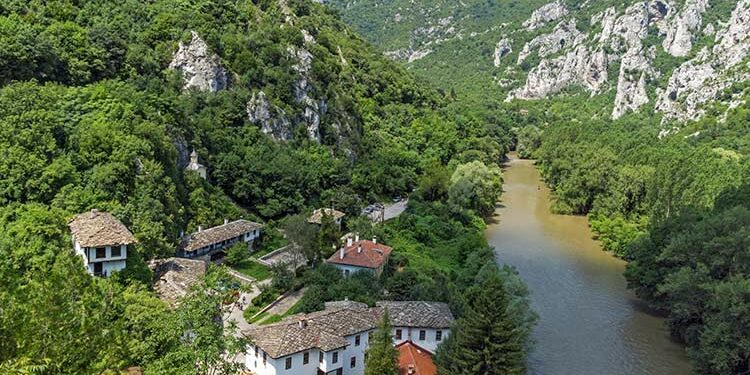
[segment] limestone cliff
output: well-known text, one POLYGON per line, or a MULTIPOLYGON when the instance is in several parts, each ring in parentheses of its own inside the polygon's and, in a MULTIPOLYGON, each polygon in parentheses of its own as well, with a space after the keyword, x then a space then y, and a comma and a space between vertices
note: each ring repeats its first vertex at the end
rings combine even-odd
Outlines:
POLYGON ((211 52, 205 41, 199 36, 197 32, 193 31, 191 41, 187 43, 180 42, 178 50, 174 53, 173 58, 169 66, 170 69, 180 71, 183 77, 184 82, 183 89, 189 89, 193 88, 202 91, 208 91, 213 92, 225 89, 228 85, 228 73, 221 64, 220 57, 211 52))

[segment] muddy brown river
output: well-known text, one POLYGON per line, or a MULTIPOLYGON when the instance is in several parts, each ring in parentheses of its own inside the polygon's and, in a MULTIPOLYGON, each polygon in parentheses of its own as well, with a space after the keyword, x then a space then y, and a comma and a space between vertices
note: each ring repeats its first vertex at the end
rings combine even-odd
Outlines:
POLYGON ((504 170, 504 193, 493 224, 488 225, 486 237, 495 250, 498 262, 515 266, 530 289, 533 309, 540 315, 534 335, 535 347, 529 358, 529 374, 573 375, 690 374, 690 368, 683 346, 671 341, 662 319, 649 313, 638 299, 627 288, 623 275, 625 263, 602 251, 598 243, 593 240, 586 218, 551 214, 549 194, 532 162, 513 157, 504 170))

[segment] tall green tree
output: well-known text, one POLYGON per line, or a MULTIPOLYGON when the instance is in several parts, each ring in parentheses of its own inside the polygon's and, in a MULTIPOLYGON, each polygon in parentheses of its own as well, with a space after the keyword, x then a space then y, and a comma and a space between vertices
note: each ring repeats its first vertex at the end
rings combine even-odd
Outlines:
POLYGON ((480 291, 470 304, 462 317, 458 319, 449 337, 438 349, 436 356, 436 364, 441 375, 504 375, 525 373, 525 359, 524 342, 521 332, 516 328, 515 319, 509 308, 509 300, 501 278, 496 272, 482 282, 480 291))
POLYGON ((383 314, 379 327, 369 343, 369 347, 366 352, 367 358, 365 365, 365 375, 397 375, 398 371, 397 360, 398 352, 393 345, 393 340, 391 335, 392 327, 387 308, 383 314))

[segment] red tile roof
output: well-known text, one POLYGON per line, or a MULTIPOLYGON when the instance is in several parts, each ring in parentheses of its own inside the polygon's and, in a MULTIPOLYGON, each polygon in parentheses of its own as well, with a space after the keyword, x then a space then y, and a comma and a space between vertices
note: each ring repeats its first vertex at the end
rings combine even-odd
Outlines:
POLYGON ((337 250, 327 261, 329 263, 355 266, 375 269, 381 267, 387 260, 393 248, 367 240, 362 240, 354 243, 350 246, 344 248, 344 258, 341 257, 341 249, 337 250), (361 245, 361 251, 358 250, 361 245))
POLYGON ((409 341, 406 341, 396 346, 396 347, 399 352, 398 363, 399 371, 399 375, 436 375, 437 371, 436 367, 432 360, 432 357, 428 351, 409 341))

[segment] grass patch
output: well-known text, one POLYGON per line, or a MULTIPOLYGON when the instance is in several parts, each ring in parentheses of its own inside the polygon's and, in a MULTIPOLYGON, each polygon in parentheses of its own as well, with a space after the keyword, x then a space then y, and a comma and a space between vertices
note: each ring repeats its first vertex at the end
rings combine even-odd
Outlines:
POLYGON ((261 325, 266 325, 275 323, 280 322, 283 318, 284 316, 276 314, 270 316, 264 320, 259 322, 258 324, 261 325))
POLYGON ((264 235, 257 251, 252 254, 253 257, 259 258, 273 251, 285 246, 289 244, 289 241, 283 237, 283 235, 277 230, 273 229, 268 231, 264 235))
POLYGON ((267 267, 251 260, 246 260, 236 265, 232 268, 245 275, 253 278, 257 280, 263 280, 267 279, 271 277, 271 270, 267 267))
POLYGON ((253 318, 252 316, 248 317, 246 316, 245 318, 248 323, 252 324, 262 320, 268 317, 268 313, 266 312, 264 312, 253 318))

